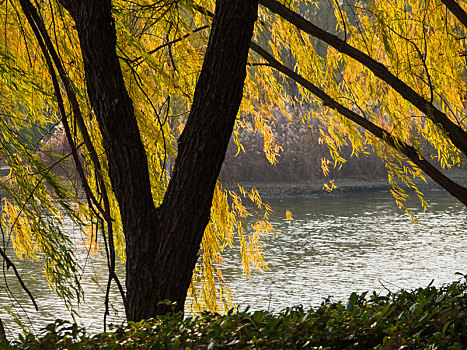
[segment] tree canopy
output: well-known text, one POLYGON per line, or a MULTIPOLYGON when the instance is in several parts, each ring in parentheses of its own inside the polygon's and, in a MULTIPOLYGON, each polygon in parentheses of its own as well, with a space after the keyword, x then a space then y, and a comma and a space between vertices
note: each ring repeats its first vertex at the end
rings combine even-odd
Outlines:
MULTIPOLYGON (((4 243, 1 254, 10 266, 5 247, 11 244, 19 257, 43 261, 46 277, 71 308, 76 295, 83 294, 79 282, 80 269, 73 251, 73 241, 62 231, 63 216, 68 216, 82 229, 90 247, 99 243, 108 254, 109 284, 116 282, 124 299, 126 290, 115 273, 115 258, 128 259, 128 221, 139 219, 138 225, 154 231, 153 220, 156 216, 164 228, 175 225, 166 212, 180 192, 172 184, 179 175, 181 183, 188 169, 200 168, 198 178, 204 178, 202 164, 209 164, 209 148, 200 148, 199 139, 209 134, 215 149, 218 140, 228 141, 230 133, 215 129, 225 121, 205 123, 204 115, 236 114, 232 136, 241 152, 240 129, 264 134, 264 154, 272 164, 280 160, 281 147, 277 145, 271 127, 277 112, 319 128, 320 142, 329 145, 330 157, 322 160, 324 172, 330 163, 339 168, 346 162, 340 152, 343 146, 351 146, 355 155, 375 152, 384 161, 395 200, 402 207, 406 196, 403 185, 413 189, 424 207, 425 202, 413 179, 428 176, 467 206, 467 189, 445 176, 439 169, 465 166, 467 150, 466 85, 466 53, 467 23, 464 2, 451 0, 415 1, 356 1, 330 2, 261 0, 245 68, 234 66, 247 75, 230 88, 244 91, 238 114, 232 96, 227 96, 223 107, 210 108, 215 89, 228 88, 236 74, 217 87, 201 74, 220 70, 219 62, 227 59, 219 48, 207 59, 215 26, 211 20, 223 1, 210 0, 106 1, 110 13, 92 11, 99 2, 3 0, 0 7, 0 134, 2 163, 10 167, 10 174, 1 181, 6 194, 3 204, 2 226, 4 243), (68 152, 57 156, 44 145, 58 127, 68 140, 68 152), (55 169, 70 158, 78 181, 57 174, 55 169), (183 169, 180 153, 197 149, 183 169), (112 161, 124 153, 127 166, 118 168, 112 161), (191 124, 201 130, 201 135, 182 133, 191 124), (116 117, 106 130, 104 116, 116 117), (105 91, 113 91, 120 97, 111 99, 105 91)), ((222 283, 220 268, 223 250, 234 243, 234 234, 238 234, 244 270, 264 266, 260 238, 273 230, 268 220, 270 209, 255 190, 228 191, 217 182, 212 199, 202 183, 192 194, 207 193, 202 199, 187 197, 187 207, 207 202, 211 214, 200 219, 202 260, 196 266, 189 291, 192 308, 219 311, 230 306, 229 288, 222 283), (246 198, 255 205, 251 214, 241 200, 246 198), (256 218, 251 230, 245 219, 253 214, 256 218)), ((224 19, 217 20, 220 35, 241 30, 224 19)), ((153 255, 157 252, 139 247, 133 254, 153 255)), ((240 52, 241 38, 227 46, 240 52)), ((158 242, 148 242, 148 247, 157 246, 158 242)))

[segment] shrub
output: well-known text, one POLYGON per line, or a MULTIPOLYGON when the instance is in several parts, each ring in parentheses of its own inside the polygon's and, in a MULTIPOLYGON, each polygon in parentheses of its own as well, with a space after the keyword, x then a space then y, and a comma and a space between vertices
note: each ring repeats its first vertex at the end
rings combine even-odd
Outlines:
POLYGON ((231 310, 225 315, 207 313, 182 319, 180 315, 170 315, 112 328, 111 332, 87 336, 84 329, 63 320, 57 320, 54 324, 50 324, 38 335, 28 334, 9 344, 4 343, 2 348, 35 349, 222 349, 441 349, 462 349, 462 344, 467 344, 467 292, 466 275, 462 280, 438 288, 430 286, 412 291, 401 291, 385 295, 352 293, 346 303, 325 301, 318 307, 306 311, 300 306, 288 308, 277 314, 264 311, 239 311, 231 310))

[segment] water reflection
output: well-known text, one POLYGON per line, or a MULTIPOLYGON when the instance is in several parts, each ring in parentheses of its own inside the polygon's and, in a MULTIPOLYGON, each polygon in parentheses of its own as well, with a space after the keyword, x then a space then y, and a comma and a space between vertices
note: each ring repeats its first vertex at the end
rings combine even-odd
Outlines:
MULTIPOLYGON (((64 220, 64 230, 69 234, 75 247, 75 254, 81 266, 81 284, 85 292, 85 299, 81 300, 77 315, 72 315, 63 302, 50 288, 42 272, 42 263, 25 261, 18 261, 11 247, 7 251, 8 256, 16 263, 19 273, 30 291, 39 307, 39 311, 35 310, 29 298, 22 288, 11 270, 3 269, 6 277, 0 283, 0 316, 10 337, 18 334, 22 330, 12 319, 5 307, 21 317, 27 330, 36 331, 58 318, 69 320, 74 316, 76 321, 86 327, 92 333, 103 331, 104 302, 108 271, 104 252, 98 252, 90 255, 87 246, 78 230, 68 218, 64 220), (12 293, 8 293, 6 289, 6 282, 12 293), (17 303, 12 299, 12 295, 16 298, 17 303)), ((121 323, 125 316, 117 287, 113 284, 110 295, 110 305, 108 321, 116 324, 121 323)), ((117 263, 117 273, 124 282, 124 269, 121 263, 117 263)), ((78 303, 76 299, 75 308, 78 303)))
MULTIPOLYGON (((346 299, 351 292, 370 290, 385 291, 378 279, 384 280, 385 286, 393 291, 403 288, 409 289, 428 285, 433 278, 436 285, 456 280, 455 271, 466 273, 467 251, 465 240, 467 229, 467 212, 465 207, 443 192, 431 192, 426 195, 432 206, 425 212, 418 211, 419 224, 410 222, 408 216, 396 208, 393 198, 388 193, 365 193, 304 199, 270 199, 270 203, 277 214, 272 220, 275 227, 282 234, 267 241, 266 258, 270 268, 262 273, 254 273, 250 280, 243 276, 238 252, 228 252, 223 273, 230 284, 237 304, 241 306, 251 305, 251 309, 266 309, 278 311, 288 306, 301 304, 306 307, 318 304, 331 294, 334 299, 346 299), (292 210, 294 220, 291 224, 285 219, 285 209, 292 210)), ((107 280, 107 269, 104 256, 84 262, 88 251, 75 234, 76 251, 85 266, 82 282, 86 293, 86 300, 82 305, 77 320, 92 332, 102 331, 103 323, 105 284, 107 280)), ((13 278, 9 278, 11 288, 22 303, 36 329, 57 318, 71 319, 70 314, 41 277, 40 264, 22 262, 19 267, 41 310, 35 313, 27 297, 13 278), (35 281, 27 277, 30 273, 39 278, 35 281)), ((124 317, 124 311, 115 285, 111 294, 112 305, 110 322, 120 323, 124 317)), ((0 302, 3 307, 13 305, 4 289, 0 289, 0 302)), ((19 332, 19 328, 10 322, 6 324, 15 333, 19 332)), ((11 319, 2 308, 0 315, 3 320, 11 319)), ((119 275, 123 277, 123 267, 118 266, 119 275)), ((66 228, 74 235, 74 229, 71 225, 66 228)))
POLYGON ((266 254, 270 269, 255 275, 249 281, 243 276, 235 254, 229 255, 224 274, 231 283, 237 304, 250 305, 255 309, 280 310, 287 306, 302 304, 306 306, 317 305, 330 295, 337 300, 346 299, 351 292, 370 290, 385 291, 381 283, 394 292, 401 288, 409 289, 428 285, 433 278, 437 286, 455 280, 457 271, 466 273, 467 249, 465 245, 465 235, 467 231, 467 209, 442 192, 431 192, 426 195, 432 206, 425 212, 417 212, 419 224, 411 222, 405 214, 396 208, 393 198, 388 193, 370 193, 306 199, 271 199, 270 203, 278 215, 282 214, 283 218, 274 222, 274 227, 281 232, 277 239, 268 240, 266 254), (291 210, 295 219, 290 225, 284 218, 285 209, 291 210))

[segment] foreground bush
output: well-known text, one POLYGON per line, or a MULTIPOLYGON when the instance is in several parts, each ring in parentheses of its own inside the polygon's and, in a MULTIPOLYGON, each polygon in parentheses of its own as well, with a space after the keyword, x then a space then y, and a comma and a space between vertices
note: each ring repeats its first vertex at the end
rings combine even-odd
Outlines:
POLYGON ((113 328, 112 332, 99 334, 91 337, 85 335, 85 331, 74 324, 59 320, 45 328, 42 334, 37 336, 29 334, 10 344, 4 344, 3 348, 34 349, 216 349, 369 349, 462 349, 467 343, 467 284, 465 279, 439 288, 430 286, 412 291, 403 291, 382 296, 375 293, 368 297, 366 292, 360 295, 352 293, 347 303, 324 303, 319 307, 306 311, 301 307, 288 308, 279 314, 273 314, 265 311, 245 312, 230 311, 225 315, 206 313, 196 317, 189 317, 182 320, 174 316, 165 316, 160 318, 113 328))

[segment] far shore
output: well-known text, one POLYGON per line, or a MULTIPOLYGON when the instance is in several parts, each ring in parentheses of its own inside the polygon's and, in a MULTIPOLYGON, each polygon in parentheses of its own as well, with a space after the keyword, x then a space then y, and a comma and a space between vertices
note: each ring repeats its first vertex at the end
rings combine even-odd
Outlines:
MULTIPOLYGON (((345 194, 350 193, 389 191, 392 187, 388 182, 387 178, 381 178, 368 180, 359 178, 340 178, 333 180, 336 188, 329 192, 324 188, 325 183, 329 185, 332 178, 322 179, 323 178, 310 181, 294 182, 281 182, 275 183, 271 182, 267 183, 257 182, 241 182, 240 185, 247 190, 255 187, 263 198, 303 198, 345 194)), ((455 169, 446 172, 446 175, 456 182, 467 187, 467 169, 455 169)), ((415 182, 420 191, 443 191, 443 189, 429 178, 426 178, 426 182, 420 179, 416 179, 415 182)), ((226 188, 234 190, 239 188, 235 185, 229 184, 226 188)), ((401 186, 402 188, 407 189, 407 187, 401 186)))
MULTIPOLYGON (((385 191, 391 190, 391 186, 386 178, 379 178, 369 179, 354 177, 356 178, 338 178, 334 179, 330 177, 328 178, 316 178, 311 180, 296 182, 262 182, 258 181, 252 182, 244 181, 238 182, 244 189, 249 190, 253 188, 257 188, 262 198, 309 198, 325 196, 336 196, 344 194, 385 191), (330 192, 325 189, 325 183, 329 186, 331 181, 334 181, 335 188, 330 192)), ((467 188, 467 168, 461 169, 458 168, 443 172, 451 179, 461 185, 467 188)), ((418 178, 414 180, 417 186, 420 191, 445 191, 442 188, 428 177, 426 177, 426 182, 418 178)), ((238 191, 237 182, 231 180, 226 183, 223 183, 223 187, 230 190, 238 191)), ((4 174, 0 174, 0 181, 5 181, 8 177, 8 173, 4 174)), ((6 196, 6 191, 2 188, 0 188, 0 197, 6 196)), ((402 185, 402 188, 407 189, 407 187, 402 185)))

